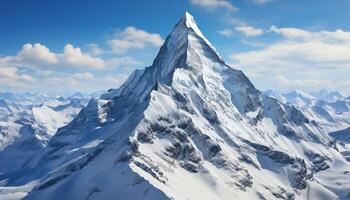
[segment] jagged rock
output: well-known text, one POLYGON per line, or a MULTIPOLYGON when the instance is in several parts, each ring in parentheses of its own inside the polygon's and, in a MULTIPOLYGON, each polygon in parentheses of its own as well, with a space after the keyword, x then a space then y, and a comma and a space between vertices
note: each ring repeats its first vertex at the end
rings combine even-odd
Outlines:
POLYGON ((315 172, 317 172, 325 170, 329 168, 330 167, 328 163, 326 162, 330 159, 328 157, 320 155, 320 154, 313 152, 309 151, 311 152, 306 152, 306 155, 311 162, 313 163, 313 168, 311 169, 315 172))
POLYGON ((307 180, 309 177, 307 173, 307 168, 304 160, 300 159, 296 159, 296 163, 295 161, 292 165, 293 170, 295 173, 290 177, 291 181, 291 185, 295 188, 301 190, 305 189, 307 185, 307 180))

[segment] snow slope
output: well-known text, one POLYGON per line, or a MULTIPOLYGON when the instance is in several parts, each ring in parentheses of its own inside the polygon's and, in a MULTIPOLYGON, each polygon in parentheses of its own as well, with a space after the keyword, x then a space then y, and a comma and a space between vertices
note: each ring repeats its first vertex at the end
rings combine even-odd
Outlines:
POLYGON ((337 144, 317 122, 309 119, 297 106, 284 104, 273 98, 261 94, 242 72, 226 65, 215 49, 200 31, 192 16, 187 12, 168 36, 151 66, 133 73, 120 88, 110 90, 99 99, 91 101, 68 126, 59 129, 44 148, 23 165, 22 178, 5 174, 1 182, 0 195, 9 195, 16 185, 16 192, 11 194, 26 196, 23 199, 61 199, 63 193, 66 199, 174 199, 178 200, 235 199, 345 199, 350 187, 350 174, 346 172, 350 164, 337 148, 337 144))

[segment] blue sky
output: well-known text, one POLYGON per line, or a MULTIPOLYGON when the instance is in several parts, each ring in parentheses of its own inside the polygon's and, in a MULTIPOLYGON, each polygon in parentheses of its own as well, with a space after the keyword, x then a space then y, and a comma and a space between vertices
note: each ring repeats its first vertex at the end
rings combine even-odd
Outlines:
POLYGON ((259 90, 276 89, 282 92, 297 89, 312 91, 323 88, 350 93, 350 17, 350 2, 346 0, 231 0, 187 0, 111 1, 77 0, 73 1, 35 0, 31 1, 7 0, 0 2, 0 91, 22 92, 27 91, 58 93, 77 91, 89 92, 114 88, 121 84, 134 69, 150 66, 164 39, 185 11, 190 11, 204 34, 218 50, 228 64, 245 72, 259 90))

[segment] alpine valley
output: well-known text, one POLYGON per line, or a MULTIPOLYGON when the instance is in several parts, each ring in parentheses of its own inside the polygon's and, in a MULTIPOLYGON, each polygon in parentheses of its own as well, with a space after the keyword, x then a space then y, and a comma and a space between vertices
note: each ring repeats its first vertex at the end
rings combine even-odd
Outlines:
POLYGON ((201 32, 190 13, 185 13, 167 37, 152 65, 142 70, 135 70, 119 89, 112 89, 96 98, 78 96, 50 98, 43 95, 18 96, 8 93, 2 93, 0 103, 0 199, 52 200, 109 199, 134 200, 143 199, 156 200, 171 199, 176 200, 289 199, 315 199, 319 200, 350 199, 350 98, 338 92, 322 91, 308 94, 298 90, 284 95, 275 91, 259 92, 243 72, 226 65, 216 50, 201 32))

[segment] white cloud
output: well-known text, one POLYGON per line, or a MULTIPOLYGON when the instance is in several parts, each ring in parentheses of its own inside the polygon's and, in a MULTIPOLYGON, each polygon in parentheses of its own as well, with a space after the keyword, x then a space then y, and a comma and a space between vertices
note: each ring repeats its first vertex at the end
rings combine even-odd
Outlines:
POLYGON ((212 10, 223 8, 224 8, 230 11, 236 11, 238 10, 230 1, 226 0, 190 0, 190 3, 193 5, 201 7, 211 11, 212 10))
POLYGON ((298 29, 281 33, 286 38, 276 43, 272 44, 261 50, 256 50, 237 54, 232 56, 233 60, 238 60, 240 65, 245 66, 252 66, 269 67, 290 66, 294 66, 294 67, 311 65, 318 68, 341 67, 350 67, 350 58, 349 54, 350 50, 350 41, 346 34, 343 35, 343 39, 337 32, 324 32, 312 33, 298 29))
POLYGON ((290 40, 297 41, 316 41, 328 43, 350 43, 350 32, 342 31, 344 30, 338 29, 334 32, 330 31, 326 31, 312 32, 301 29, 288 27, 290 28, 278 28, 275 26, 271 26, 270 31, 280 35, 290 40))
POLYGON ((13 78, 17 76, 17 70, 16 68, 6 67, 2 67, 4 68, 0 68, 0 77, 11 78, 13 78))
POLYGON ((118 73, 113 71, 116 67, 123 66, 128 67, 142 64, 136 60, 127 56, 103 60, 104 59, 85 53, 79 48, 69 44, 66 45, 61 53, 57 53, 51 52, 48 48, 41 44, 27 44, 14 55, 0 57, 0 90, 9 91, 34 91, 53 92, 52 88, 60 92, 71 90, 82 90, 91 91, 105 89, 112 87, 118 87, 121 82, 125 80, 125 75, 121 76, 117 75, 113 76, 109 74, 118 73), (93 73, 88 71, 97 69, 100 71, 93 73))
POLYGON ((233 64, 238 66, 245 72, 255 72, 254 80, 256 84, 268 88, 274 88, 274 84, 267 85, 268 80, 272 77, 279 75, 276 80, 280 83, 287 83, 287 79, 290 84, 279 84, 285 87, 297 89, 300 87, 310 88, 311 87, 318 88, 325 87, 331 83, 339 89, 348 91, 348 89, 342 84, 350 74, 350 33, 342 30, 330 31, 324 31, 312 32, 296 28, 278 28, 273 26, 270 30, 274 33, 278 34, 283 37, 278 41, 257 50, 253 50, 232 55, 233 64), (285 79, 279 76, 285 77, 285 79))
POLYGON ((265 4, 274 0, 253 0, 253 3, 258 4, 260 5, 265 4))
MULTIPOLYGON (((67 92, 67 91, 72 92, 80 91, 87 92, 91 92, 99 90, 106 90, 110 88, 116 88, 124 82, 128 76, 128 74, 109 74, 95 75, 89 72, 67 73, 58 72, 52 71, 40 71, 40 79, 27 81, 22 80, 14 78, 12 71, 10 74, 5 76, 10 78, 4 79, 3 72, 2 68, 0 68, 0 90, 13 92, 15 91, 19 92, 32 91, 39 91, 47 93, 53 93, 57 94, 67 92)), ((17 76, 21 76, 17 71, 17 76)))
POLYGON ((345 44, 331 44, 320 42, 302 42, 298 43, 296 42, 284 41, 269 46, 261 50, 257 50, 248 52, 240 53, 232 56, 232 59, 236 60, 240 66, 248 66, 255 67, 257 71, 290 70, 314 69, 319 70, 333 68, 350 68, 350 59, 349 54, 350 50, 350 46, 345 44))
POLYGON ((25 74, 19 74, 17 68, 9 67, 1 67, 0 70, 0 78, 2 81, 7 80, 4 82, 8 81, 12 82, 13 81, 19 81, 17 80, 26 81, 31 81, 35 80, 30 76, 25 74))
POLYGON ((30 77, 30 75, 18 72, 18 69, 13 67, 1 67, 0 65, 0 89, 3 90, 7 90, 15 88, 18 89, 23 88, 27 88, 36 81, 35 80, 31 75, 30 77))
POLYGON ((77 73, 73 74, 73 78, 84 80, 93 80, 95 76, 92 74, 88 72, 84 72, 82 73, 77 73))
POLYGON ((85 91, 90 92, 100 90, 106 90, 110 88, 116 88, 119 86, 127 79, 128 75, 126 74, 111 75, 111 74, 100 76, 95 76, 89 73, 85 73, 65 74, 55 73, 43 78, 40 82, 40 84, 34 86, 41 91, 49 91, 53 89, 51 88, 55 88, 58 90, 55 92, 67 92, 67 88, 76 88, 73 90, 85 91))
POLYGON ((237 26, 239 27, 235 27, 235 31, 239 32, 243 34, 247 37, 252 37, 261 35, 265 32, 261 29, 252 27, 253 26, 237 26))
POLYGON ((103 78, 104 81, 113 88, 117 88, 116 87, 121 85, 128 77, 128 75, 124 74, 121 74, 117 75, 108 75, 104 77, 103 78))
POLYGON ((233 31, 230 29, 222 29, 224 30, 219 30, 218 33, 224 36, 228 37, 233 35, 233 31))
MULTIPOLYGON (((238 26, 232 29, 227 29, 219 30, 218 33, 222 35, 227 37, 231 36, 236 32, 242 33, 245 37, 253 37, 258 36, 263 34, 265 32, 261 29, 252 27, 245 24, 246 25, 240 26, 238 26)), ((234 23, 236 23, 235 21, 234 23)), ((241 21, 240 23, 242 23, 241 21)))
POLYGON ((248 26, 248 24, 246 22, 239 18, 230 16, 224 19, 226 20, 228 24, 235 26, 248 26))
POLYGON ((275 33, 280 34, 285 37, 290 38, 310 38, 311 35, 313 35, 309 32, 301 29, 295 28, 278 28, 275 26, 271 26, 269 30, 275 33))
POLYGON ((157 47, 161 46, 163 42, 163 40, 159 34, 151 33, 149 33, 145 31, 131 26, 124 29, 123 31, 116 33, 114 38, 107 41, 108 44, 115 53, 123 53, 131 49, 142 49, 146 47, 146 45, 149 45, 157 47))
POLYGON ((261 42, 257 41, 252 41, 244 39, 242 39, 241 42, 252 47, 266 47, 267 45, 261 42))
MULTIPOLYGON (((272 78, 271 84, 275 86, 276 87, 273 89, 288 90, 302 89, 308 91, 315 91, 321 89, 334 89, 338 90, 340 88, 333 87, 334 83, 331 82, 333 81, 321 79, 296 79, 290 80, 285 77, 286 76, 280 75, 276 75, 276 76, 272 78)), ((339 81, 335 84, 341 83, 341 81, 339 81)))
POLYGON ((290 81, 285 77, 281 75, 275 75, 277 76, 273 77, 272 82, 274 84, 278 87, 286 87, 290 85, 290 81))
POLYGON ((70 44, 68 44, 64 47, 63 54, 58 54, 57 56, 59 60, 59 64, 67 66, 80 67, 90 67, 94 68, 99 69, 106 67, 106 65, 105 61, 100 58, 98 58, 92 57, 87 54, 82 53, 80 48, 75 48, 70 44))
POLYGON ((86 46, 88 50, 88 54, 94 56, 98 56, 102 54, 103 52, 103 51, 98 44, 93 43, 86 45, 86 46))
POLYGON ((126 56, 126 57, 115 58, 108 61, 107 64, 109 66, 115 66, 113 67, 122 66, 134 66, 141 65, 142 63, 130 57, 126 56))
POLYGON ((51 68, 51 69, 66 68, 77 68, 84 69, 82 68, 103 69, 109 67, 116 67, 122 65, 132 66, 133 65, 138 65, 141 63, 136 60, 128 56, 116 58, 105 60, 101 58, 82 52, 81 49, 70 44, 65 45, 62 53, 57 53, 51 52, 48 48, 41 44, 37 43, 33 45, 31 44, 25 44, 19 52, 15 56, 10 56, 0 57, 0 67, 10 66, 13 67, 26 67, 46 69, 51 68))
POLYGON ((30 63, 35 64, 39 63, 50 64, 54 64, 58 62, 58 61, 55 54, 51 52, 50 51, 47 47, 38 43, 34 44, 34 45, 29 43, 24 45, 23 46, 20 52, 19 51, 16 58, 20 61, 26 63, 30 63))

